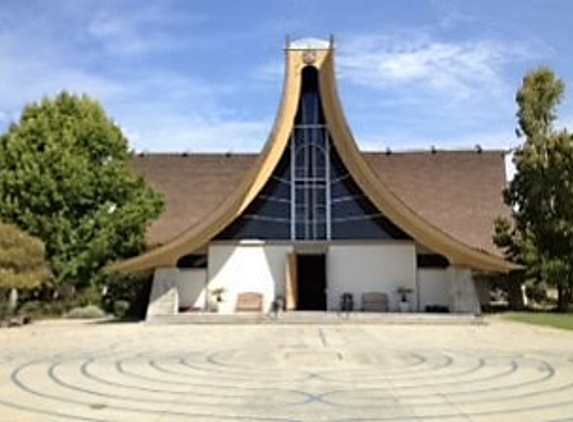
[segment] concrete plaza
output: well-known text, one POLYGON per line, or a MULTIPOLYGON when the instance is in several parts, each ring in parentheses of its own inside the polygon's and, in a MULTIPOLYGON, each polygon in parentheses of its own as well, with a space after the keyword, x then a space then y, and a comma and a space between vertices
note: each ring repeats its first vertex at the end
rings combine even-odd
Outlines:
POLYGON ((313 421, 573 421, 573 333, 495 320, 483 325, 392 325, 388 324, 202 325, 101 324, 72 322, 46 322, 19 329, 0 329, 0 422, 115 421, 313 421))

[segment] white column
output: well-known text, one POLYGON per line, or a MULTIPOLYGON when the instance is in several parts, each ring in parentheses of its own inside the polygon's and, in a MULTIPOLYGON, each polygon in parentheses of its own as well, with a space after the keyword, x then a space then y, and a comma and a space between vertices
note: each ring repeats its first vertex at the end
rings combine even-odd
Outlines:
POLYGON ((456 313, 464 313, 481 314, 481 309, 472 275, 471 268, 463 266, 451 265, 447 270, 450 283, 450 311, 456 313))
POLYGON ((179 305, 179 296, 177 286, 177 282, 180 271, 176 268, 159 268, 155 270, 148 308, 147 309, 146 319, 151 319, 156 316, 175 315, 178 313, 179 305))

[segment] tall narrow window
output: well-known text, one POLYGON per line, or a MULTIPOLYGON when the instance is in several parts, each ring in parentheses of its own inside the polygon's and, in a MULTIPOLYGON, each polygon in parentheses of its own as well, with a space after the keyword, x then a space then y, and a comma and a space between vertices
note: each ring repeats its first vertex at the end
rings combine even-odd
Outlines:
POLYGON ((325 122, 318 91, 318 71, 312 67, 305 67, 302 74, 301 96, 290 143, 291 153, 291 188, 293 192, 291 234, 293 240, 319 240, 329 238, 329 209, 328 205, 329 191, 328 177, 329 169, 329 145, 325 122))

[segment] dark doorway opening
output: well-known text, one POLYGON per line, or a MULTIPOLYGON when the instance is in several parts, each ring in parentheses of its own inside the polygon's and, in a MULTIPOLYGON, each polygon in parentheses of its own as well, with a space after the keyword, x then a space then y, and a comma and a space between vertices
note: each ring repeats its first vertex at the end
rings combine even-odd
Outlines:
POLYGON ((297 310, 326 310, 326 255, 297 255, 297 283, 298 287, 297 302, 297 310))

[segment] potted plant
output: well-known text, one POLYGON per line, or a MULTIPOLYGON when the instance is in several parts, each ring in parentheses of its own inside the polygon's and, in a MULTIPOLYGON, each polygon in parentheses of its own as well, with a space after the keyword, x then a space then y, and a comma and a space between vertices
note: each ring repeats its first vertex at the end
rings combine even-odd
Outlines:
POLYGON ((226 290, 227 289, 223 287, 220 287, 212 289, 209 292, 209 310, 213 312, 217 312, 219 308, 219 304, 224 301, 223 295, 225 294, 226 290))
POLYGON ((401 286, 396 289, 396 290, 399 295, 400 295, 400 299, 399 306, 400 312, 409 312, 410 310, 410 305, 408 299, 408 294, 412 293, 413 289, 409 287, 401 286))

